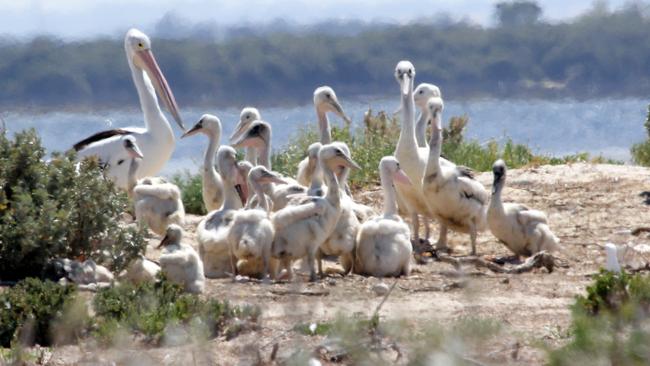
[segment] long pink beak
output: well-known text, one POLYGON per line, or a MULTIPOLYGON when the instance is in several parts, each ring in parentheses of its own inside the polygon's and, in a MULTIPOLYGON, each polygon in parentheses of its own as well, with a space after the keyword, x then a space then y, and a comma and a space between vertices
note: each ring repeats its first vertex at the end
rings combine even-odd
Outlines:
POLYGON ((395 181, 401 184, 409 186, 412 185, 412 182, 402 169, 399 169, 394 173, 393 178, 395 181))
POLYGON ((184 132, 186 130, 179 112, 179 109, 173 94, 152 53, 149 49, 137 51, 135 54, 143 64, 144 68, 161 98, 174 119, 184 132))

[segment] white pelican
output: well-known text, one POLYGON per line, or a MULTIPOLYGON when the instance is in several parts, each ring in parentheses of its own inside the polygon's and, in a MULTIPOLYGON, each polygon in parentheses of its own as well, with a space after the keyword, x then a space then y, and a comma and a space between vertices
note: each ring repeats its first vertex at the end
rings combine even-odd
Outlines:
POLYGON ((124 44, 128 62, 139 97, 141 106, 144 116, 145 128, 130 127, 99 132, 75 144, 74 148, 78 153, 79 158, 95 155, 109 164, 111 168, 108 175, 114 179, 117 186, 127 190, 128 164, 119 164, 125 161, 120 140, 121 135, 131 135, 135 136, 144 156, 137 174, 139 178, 156 175, 170 158, 174 149, 175 144, 174 135, 170 125, 161 110, 157 100, 155 91, 157 91, 178 125, 184 130, 182 122, 174 96, 153 55, 149 38, 143 33, 136 29, 130 29, 126 34, 124 44))
POLYGON ((442 97, 441 94, 440 89, 435 85, 427 83, 420 83, 414 91, 414 103, 420 110, 420 116, 416 124, 416 136, 418 147, 427 147, 427 139, 426 132, 428 121, 427 102, 432 97, 442 97))

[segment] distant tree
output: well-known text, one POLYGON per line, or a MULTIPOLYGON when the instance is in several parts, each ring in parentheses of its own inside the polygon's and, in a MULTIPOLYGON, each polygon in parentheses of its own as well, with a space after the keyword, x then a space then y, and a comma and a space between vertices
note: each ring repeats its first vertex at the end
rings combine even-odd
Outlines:
POLYGON ((496 11, 496 17, 500 25, 505 27, 530 25, 538 22, 542 14, 542 8, 538 5, 536 1, 520 0, 516 1, 503 1, 496 4, 495 13, 496 11))

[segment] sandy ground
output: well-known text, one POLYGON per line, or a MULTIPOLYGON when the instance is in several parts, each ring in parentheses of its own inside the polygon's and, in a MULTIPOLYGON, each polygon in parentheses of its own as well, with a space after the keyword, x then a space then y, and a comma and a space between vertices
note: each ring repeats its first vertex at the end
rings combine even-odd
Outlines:
MULTIPOLYGON (((415 266, 411 277, 401 279, 379 312, 383 323, 404 318, 414 334, 431 324, 449 325, 460 319, 475 317, 493 320, 501 324, 501 332, 489 337, 481 347, 468 347, 463 352, 470 358, 484 364, 530 365, 543 363, 545 359, 544 344, 553 347, 566 343, 570 317, 569 307, 575 296, 581 293, 604 262, 604 255, 601 245, 608 241, 636 244, 649 243, 648 236, 634 237, 624 231, 647 223, 647 208, 638 195, 641 191, 650 190, 650 170, 638 167, 603 165, 575 164, 566 166, 549 166, 509 171, 504 200, 520 202, 547 212, 553 229, 566 251, 558 256, 566 260, 568 266, 549 273, 544 269, 517 275, 498 274, 471 266, 457 272, 451 265, 439 262, 415 266)), ((306 283, 306 277, 299 277, 298 282, 264 285, 257 283, 233 283, 228 279, 207 281, 206 296, 228 299, 236 303, 258 304, 263 310, 260 330, 245 333, 229 341, 222 338, 178 347, 146 348, 142 346, 123 347, 118 350, 99 350, 89 345, 57 348, 47 359, 51 365, 78 364, 151 364, 159 365, 182 364, 253 364, 258 351, 264 360, 269 358, 273 344, 278 344, 278 359, 286 358, 297 350, 312 351, 325 340, 323 336, 305 336, 291 330, 297 323, 330 321, 339 313, 351 315, 357 312, 369 317, 382 299, 371 288, 381 280, 356 276, 342 277, 333 275, 317 283, 306 283), (323 296, 289 295, 277 293, 289 290, 321 292, 323 296)), ((511 254, 488 231, 479 236, 478 253, 487 257, 504 256, 511 254)), ((469 253, 469 237, 451 233, 450 242, 454 249, 453 256, 469 253)), ((381 209, 381 192, 377 189, 355 193, 356 199, 381 209)), ((189 217, 186 227, 189 243, 200 217, 189 217)), ((492 174, 484 173, 477 178, 487 187, 491 186, 492 174)), ((154 258, 160 254, 152 247, 158 243, 153 239, 147 255, 154 258)), ((387 278, 386 283, 390 285, 395 281, 387 278)))

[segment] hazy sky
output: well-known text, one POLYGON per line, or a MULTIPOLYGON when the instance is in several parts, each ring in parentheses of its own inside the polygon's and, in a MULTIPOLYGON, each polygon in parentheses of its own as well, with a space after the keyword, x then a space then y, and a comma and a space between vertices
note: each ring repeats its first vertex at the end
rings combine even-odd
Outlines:
MULTIPOLYGON (((328 19, 359 19, 365 21, 382 20, 387 21, 406 22, 419 18, 432 16, 444 12, 455 18, 468 18, 478 23, 489 24, 492 20, 492 9, 497 0, 289 0, 187 0, 183 1, 165 0, 0 0, 0 34, 22 37, 36 34, 49 33, 68 38, 83 38, 101 35, 117 35, 132 26, 148 29, 165 14, 170 12, 192 22, 214 22, 225 25, 244 23, 265 22, 279 18, 299 23, 312 23, 328 19)), ((559 20, 573 17, 592 7, 594 0, 540 0, 546 19, 559 20)), ((630 1, 623 0, 605 0, 613 9, 630 1)))

